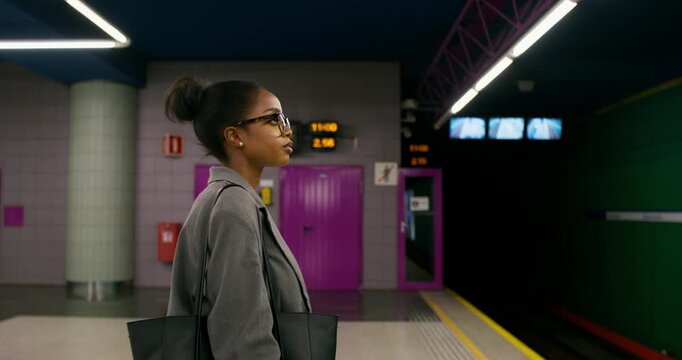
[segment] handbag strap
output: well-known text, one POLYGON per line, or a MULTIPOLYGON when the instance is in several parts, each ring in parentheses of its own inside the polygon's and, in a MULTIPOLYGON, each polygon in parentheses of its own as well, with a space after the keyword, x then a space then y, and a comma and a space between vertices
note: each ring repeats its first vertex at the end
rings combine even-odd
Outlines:
POLYGON ((221 194, 225 189, 236 186, 242 187, 239 184, 229 183, 225 185, 218 191, 212 206, 208 221, 207 232, 203 244, 203 251, 201 265, 198 269, 197 277, 198 281, 195 293, 195 298, 197 302, 196 307, 195 351, 196 359, 200 359, 200 343, 201 325, 203 298, 203 294, 205 286, 204 275, 206 270, 206 266, 208 254, 208 248, 210 233, 210 217, 221 194))
POLYGON ((267 248, 264 238, 263 222, 261 218, 261 211, 258 207, 256 208, 260 227, 260 235, 261 243, 263 251, 261 252, 264 271, 263 273, 267 287, 269 301, 273 318, 273 325, 275 332, 274 336, 275 336, 279 346, 282 357, 283 355, 283 349, 282 344, 280 340, 281 336, 279 329, 278 318, 278 312, 274 304, 273 292, 272 287, 271 280, 268 263, 267 248))

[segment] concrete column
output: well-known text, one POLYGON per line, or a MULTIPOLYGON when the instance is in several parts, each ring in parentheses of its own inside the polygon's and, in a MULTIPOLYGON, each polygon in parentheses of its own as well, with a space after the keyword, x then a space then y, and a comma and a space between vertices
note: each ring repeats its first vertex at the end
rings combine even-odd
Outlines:
POLYGON ((68 206, 65 274, 69 296, 94 300, 102 300, 116 296, 131 288, 134 272, 134 226, 136 167, 136 140, 138 93, 135 87, 105 81, 87 81, 72 85, 70 92, 70 138, 68 184, 68 206))

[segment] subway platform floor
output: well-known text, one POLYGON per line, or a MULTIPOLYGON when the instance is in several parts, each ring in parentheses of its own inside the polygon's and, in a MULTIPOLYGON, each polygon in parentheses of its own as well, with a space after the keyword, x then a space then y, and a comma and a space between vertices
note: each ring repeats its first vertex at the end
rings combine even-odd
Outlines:
MULTIPOLYGON (((311 301, 315 312, 337 314, 340 319, 338 334, 337 359, 527 359, 542 359, 540 355, 458 295, 451 291, 403 291, 366 290, 347 292, 310 291, 311 301)), ((169 289, 136 289, 132 295, 117 300, 98 302, 88 302, 67 298, 65 288, 42 286, 0 286, 0 359, 70 359, 131 359, 126 329, 126 322, 139 319, 165 316, 169 289)), ((608 353, 592 353, 598 358, 617 359, 608 353)), ((560 356, 569 360, 574 357, 560 356)))

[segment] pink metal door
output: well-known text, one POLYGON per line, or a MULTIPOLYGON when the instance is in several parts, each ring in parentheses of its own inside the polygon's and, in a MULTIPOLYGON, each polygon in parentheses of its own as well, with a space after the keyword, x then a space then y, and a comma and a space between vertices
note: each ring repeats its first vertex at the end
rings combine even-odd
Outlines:
POLYGON ((210 176, 210 167, 215 166, 220 166, 217 164, 195 164, 194 181, 194 199, 206 188, 208 180, 210 176))
POLYGON ((362 263, 362 183, 363 175, 361 166, 287 166, 280 169, 280 207, 279 224, 283 237, 297 259, 308 288, 336 290, 345 289, 357 289, 361 286, 362 263))

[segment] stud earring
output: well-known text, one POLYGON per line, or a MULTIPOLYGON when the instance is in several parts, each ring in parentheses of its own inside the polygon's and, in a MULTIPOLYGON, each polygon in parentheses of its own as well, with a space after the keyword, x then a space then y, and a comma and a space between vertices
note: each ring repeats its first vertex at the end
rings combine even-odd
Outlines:
POLYGON ((239 142, 238 146, 239 144, 239 147, 243 147, 244 145, 244 143, 243 142, 239 142))

